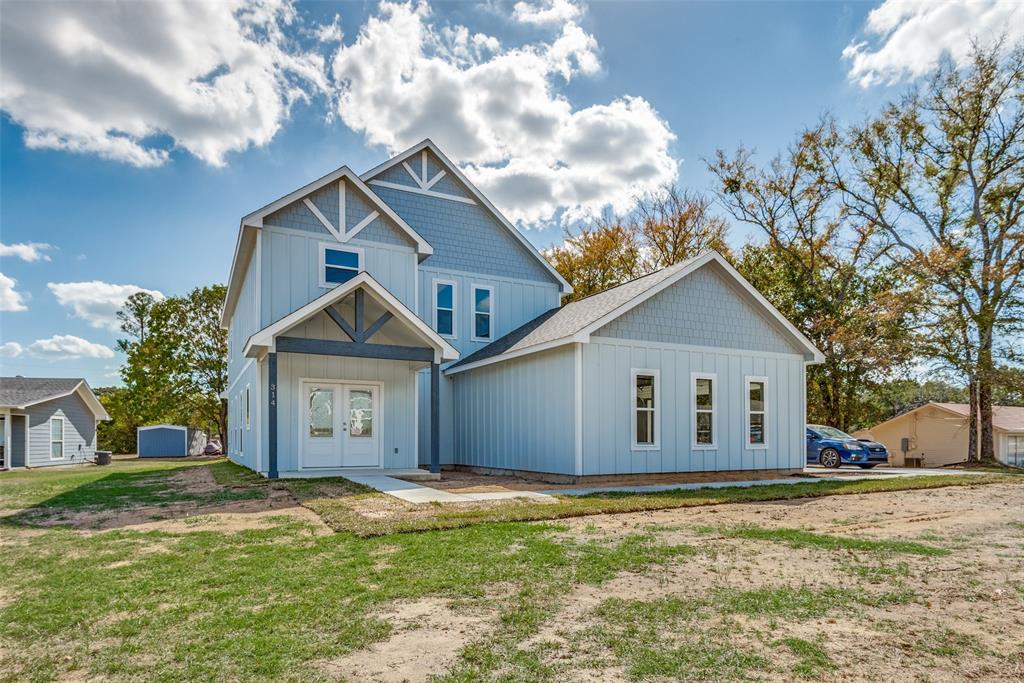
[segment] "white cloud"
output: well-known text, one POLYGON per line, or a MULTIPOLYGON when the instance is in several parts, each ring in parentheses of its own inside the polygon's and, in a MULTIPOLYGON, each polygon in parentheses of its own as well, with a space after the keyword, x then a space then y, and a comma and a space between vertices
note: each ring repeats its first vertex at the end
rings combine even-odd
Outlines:
MULTIPOLYGON (((427 4, 397 4, 385 2, 361 29, 353 44, 337 49, 330 72, 338 91, 338 113, 347 126, 394 153, 429 136, 464 167, 468 175, 514 220, 533 223, 559 216, 571 220, 610 207, 622 211, 632 204, 634 197, 676 178, 677 165, 668 150, 675 137, 664 120, 644 98, 626 97, 577 110, 556 88, 576 77, 600 71, 597 40, 574 22, 579 10, 563 22, 553 40, 514 47, 502 46, 495 37, 471 33, 462 26, 435 26, 427 4)), ((520 20, 543 25, 549 21, 534 21, 538 12, 566 12, 565 3, 553 3, 545 11, 526 4, 517 9, 520 20)))
POLYGON ((27 350, 30 355, 40 358, 51 360, 64 360, 88 358, 112 358, 115 354, 109 347, 89 341, 73 335, 55 335, 49 338, 37 340, 28 346, 27 350))
POLYGON ((0 311, 7 312, 20 312, 28 309, 24 304, 23 294, 15 290, 16 283, 15 279, 0 273, 0 311))
POLYGON ((0 243, 0 257, 5 256, 13 256, 27 262, 44 261, 50 261, 50 256, 44 253, 47 250, 53 249, 52 245, 45 243, 33 243, 24 243, 6 244, 0 243))
POLYGON ((4 357, 11 358, 19 356, 23 353, 24 349, 18 342, 6 342, 0 346, 0 357, 4 357))
POLYGON ((863 87, 879 84, 891 84, 925 75, 936 67, 943 56, 949 55, 956 65, 963 64, 970 52, 972 39, 991 40, 1004 36, 1010 44, 1024 38, 1024 10, 1019 0, 948 0, 942 3, 931 0, 887 0, 868 14, 865 30, 872 40, 850 44, 841 55, 851 62, 848 77, 863 87))
POLYGON ((290 0, 196 2, 177 0, 164 2, 34 2, 6 3, 0 21, 3 57, 0 61, 0 107, 25 129, 25 142, 29 148, 52 148, 94 154, 143 167, 161 165, 169 159, 169 143, 213 165, 223 165, 226 153, 268 143, 288 116, 292 103, 307 96, 302 88, 324 89, 323 56, 302 51, 285 34, 285 28, 298 20, 290 0))
POLYGON ((313 29, 312 33, 318 41, 323 43, 334 42, 341 42, 344 36, 341 26, 341 19, 340 15, 335 14, 334 18, 331 24, 327 24, 318 26, 313 29))
POLYGON ((557 25, 573 21, 579 18, 582 12, 578 5, 568 0, 548 0, 540 3, 533 3, 522 1, 516 3, 513 10, 513 18, 522 23, 541 25, 557 25))
POLYGON ((161 292, 142 288, 135 285, 112 284, 100 281, 89 282, 48 283, 48 287, 60 304, 71 309, 74 316, 86 321, 92 327, 116 331, 120 329, 116 314, 122 307, 129 296, 138 292, 147 292, 159 300, 164 298, 161 292))

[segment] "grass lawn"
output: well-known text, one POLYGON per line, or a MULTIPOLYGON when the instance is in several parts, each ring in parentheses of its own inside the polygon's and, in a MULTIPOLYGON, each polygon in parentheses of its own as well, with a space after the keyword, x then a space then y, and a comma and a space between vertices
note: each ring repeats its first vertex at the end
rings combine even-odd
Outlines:
MULTIPOLYGON (((849 658, 842 629, 866 629, 894 643, 915 622, 918 644, 912 665, 890 644, 882 651, 876 672, 961 673, 996 679, 1022 660, 969 630, 982 616, 922 617, 947 596, 1006 596, 985 611, 986 628, 1011 632, 1013 615, 1024 608, 1024 581, 1008 569, 1024 557, 1024 517, 1011 515, 988 528, 918 525, 889 538, 840 531, 876 517, 874 504, 897 510, 901 505, 950 507, 949 501, 983 501, 1012 510, 1024 501, 1024 480, 1008 476, 932 477, 559 499, 558 504, 506 503, 467 509, 427 506, 413 510, 343 479, 269 482, 227 462, 116 461, 112 466, 0 474, 0 680, 362 680, 384 673, 394 679, 453 681, 554 681, 588 676, 611 680, 812 678, 850 672, 866 655, 849 658), (780 523, 752 524, 761 507, 724 503, 774 501, 768 512, 786 512, 780 523), (828 533, 808 527, 818 518, 829 518, 828 533), (100 531, 88 526, 88 516, 109 520, 100 531), (688 509, 665 513, 654 523, 647 511, 688 509), (568 518, 620 511, 616 517, 568 518)), ((915 507, 907 519, 924 518, 915 507)))

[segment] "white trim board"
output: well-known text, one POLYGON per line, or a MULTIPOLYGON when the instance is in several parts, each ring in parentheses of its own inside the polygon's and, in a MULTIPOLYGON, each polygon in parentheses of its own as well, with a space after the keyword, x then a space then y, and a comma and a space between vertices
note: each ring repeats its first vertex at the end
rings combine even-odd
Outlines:
POLYGON ((340 284, 312 301, 252 335, 242 349, 246 357, 261 357, 265 353, 274 349, 274 340, 280 334, 314 316, 328 306, 332 305, 357 289, 362 287, 382 305, 414 331, 435 350, 435 362, 458 359, 460 354, 456 349, 371 276, 364 271, 345 283, 340 284))
MULTIPOLYGON (((510 222, 501 213, 486 197, 434 143, 430 138, 426 139, 373 168, 360 176, 363 180, 370 180, 393 166, 405 162, 415 154, 430 150, 449 173, 468 189, 471 195, 481 204, 537 259, 562 287, 562 292, 566 294, 572 293, 572 287, 540 253, 532 243, 510 222)), ((414 190, 419 188, 401 187, 398 189, 414 190)))

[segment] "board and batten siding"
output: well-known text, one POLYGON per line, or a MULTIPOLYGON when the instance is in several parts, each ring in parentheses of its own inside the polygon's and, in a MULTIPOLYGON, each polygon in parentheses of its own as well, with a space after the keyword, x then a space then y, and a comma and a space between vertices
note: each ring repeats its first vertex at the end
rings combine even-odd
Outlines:
POLYGON ((28 421, 28 467, 34 467, 78 463, 94 457, 95 450, 96 426, 95 415, 76 392, 70 395, 30 406, 23 411, 28 421), (50 417, 64 417, 64 459, 51 459, 50 417))
POLYGON ((262 281, 260 327, 266 327, 327 292, 329 288, 320 285, 320 244, 325 242, 339 248, 352 247, 363 251, 362 268, 411 310, 415 307, 416 272, 417 256, 413 248, 361 240, 357 237, 345 243, 338 242, 334 237, 272 226, 264 226, 262 237, 262 281))
POLYGON ((260 375, 257 360, 246 359, 246 363, 233 379, 228 392, 228 436, 227 455, 232 461, 258 471, 260 467, 259 458, 259 431, 261 427, 260 414, 266 404, 266 396, 260 381, 260 375), (245 404, 247 387, 249 391, 249 400, 250 420, 247 428, 245 421, 245 404))
POLYGON ((434 281, 455 282, 455 338, 446 338, 464 357, 487 345, 489 341, 473 341, 473 318, 474 310, 471 288, 475 285, 493 288, 492 340, 497 339, 551 309, 559 306, 560 294, 556 284, 533 281, 518 281, 481 274, 430 268, 424 263, 419 268, 419 316, 433 328, 434 324, 434 281))
POLYGON ((691 347, 654 342, 592 337, 582 350, 583 475, 767 469, 797 469, 803 467, 805 443, 803 389, 805 366, 801 355, 713 348, 691 347), (633 395, 631 370, 635 369, 659 370, 659 381, 656 387, 659 429, 657 450, 632 450, 633 395), (692 372, 715 373, 716 449, 693 449, 694 405, 692 383, 692 372), (746 413, 747 376, 767 376, 767 449, 747 448, 746 413))
POLYGON ((571 345, 453 375, 455 449, 457 463, 467 466, 575 475, 575 352, 571 345))

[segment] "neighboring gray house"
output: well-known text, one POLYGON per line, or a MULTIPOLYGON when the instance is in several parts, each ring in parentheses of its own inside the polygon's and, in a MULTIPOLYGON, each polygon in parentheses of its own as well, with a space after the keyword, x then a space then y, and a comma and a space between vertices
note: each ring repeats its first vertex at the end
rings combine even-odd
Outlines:
POLYGON ((688 471, 801 469, 804 459, 805 365, 821 361, 821 353, 714 251, 563 307, 560 298, 572 288, 429 139, 360 176, 343 167, 241 219, 222 322, 229 339, 229 458, 270 477, 343 474, 353 470, 409 470, 426 463, 435 473, 443 466, 540 473, 561 478, 688 471))
POLYGON ((84 379, 0 377, 0 432, 3 449, 2 467, 38 467, 79 463, 94 458, 96 446, 96 428, 98 421, 111 419, 84 379))

